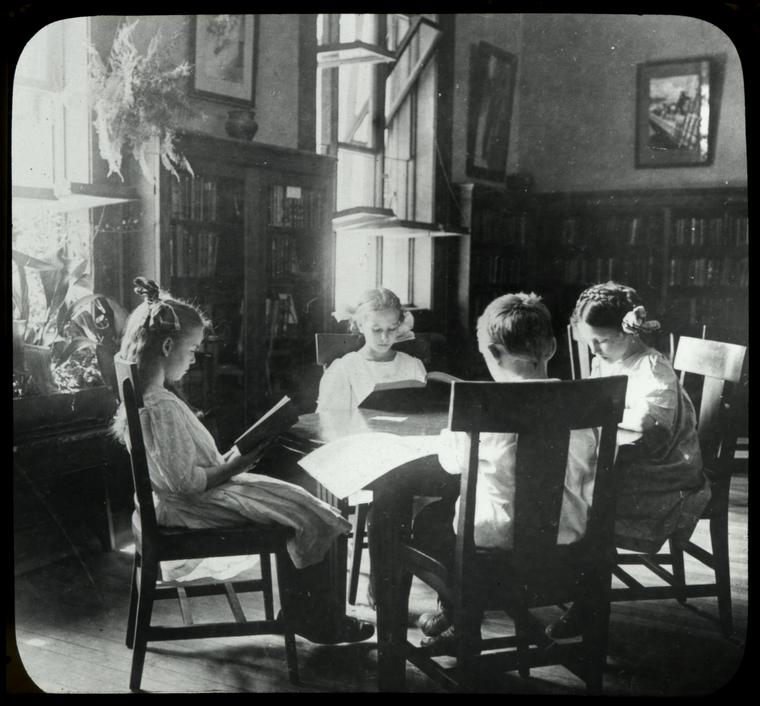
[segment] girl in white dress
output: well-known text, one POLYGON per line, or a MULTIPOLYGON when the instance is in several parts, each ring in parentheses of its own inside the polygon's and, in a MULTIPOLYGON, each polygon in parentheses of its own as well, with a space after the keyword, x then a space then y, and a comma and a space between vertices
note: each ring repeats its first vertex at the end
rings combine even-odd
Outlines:
POLYGON ((351 332, 364 336, 364 345, 357 351, 351 352, 335 360, 325 372, 320 382, 317 412, 332 409, 351 409, 357 407, 372 391, 377 383, 394 381, 411 380, 426 381, 426 371, 422 362, 417 358, 393 349, 392 345, 402 337, 409 334, 413 324, 412 315, 403 308, 396 294, 385 288, 367 290, 358 304, 349 311, 351 332))
MULTIPOLYGON (((167 526, 196 528, 229 526, 247 522, 274 523, 292 527, 296 532, 286 545, 293 565, 290 584, 299 595, 300 615, 294 616, 298 633, 315 642, 335 642, 364 640, 373 634, 372 626, 343 616, 337 623, 326 608, 332 602, 323 594, 329 587, 325 557, 337 537, 348 532, 350 525, 337 511, 299 486, 265 475, 250 473, 263 457, 263 448, 241 456, 234 448, 223 455, 218 450, 212 436, 186 404, 165 386, 180 380, 190 367, 209 323, 199 309, 162 291, 153 281, 137 277, 134 290, 146 298, 129 316, 119 353, 123 359, 137 363, 144 403, 140 416, 158 523, 167 526)), ((128 440, 124 408, 122 404, 113 423, 114 435, 126 444, 128 440)))

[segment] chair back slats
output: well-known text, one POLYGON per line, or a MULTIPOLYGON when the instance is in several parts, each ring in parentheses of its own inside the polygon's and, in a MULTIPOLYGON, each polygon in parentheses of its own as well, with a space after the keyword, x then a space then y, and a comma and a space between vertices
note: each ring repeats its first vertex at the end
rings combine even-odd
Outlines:
POLYGON ((142 534, 144 540, 155 535, 157 531, 157 522, 140 418, 139 409, 143 407, 142 393, 140 388, 137 364, 125 361, 117 356, 115 360, 115 366, 121 400, 125 408, 130 446, 129 453, 137 508, 140 519, 142 534))
POLYGON ((524 432, 519 435, 516 456, 515 477, 520 479, 515 488, 513 528, 514 548, 517 555, 529 552, 537 557, 545 556, 556 546, 567 461, 570 430, 563 428, 549 431, 542 429, 536 433, 524 432), (523 508, 529 507, 530 511, 524 512, 523 508), (532 469, 541 469, 538 473, 532 469))
POLYGON ((556 544, 569 448, 570 432, 575 429, 600 428, 601 434, 593 498, 584 541, 586 545, 598 545, 599 552, 610 553, 615 493, 613 469, 616 441, 617 424, 622 420, 627 382, 626 375, 569 382, 535 382, 513 383, 479 382, 453 382, 449 414, 449 430, 469 433, 470 439, 469 469, 462 477, 460 495, 460 513, 457 537, 457 575, 468 576, 468 564, 474 561, 473 524, 478 465, 477 447, 480 432, 517 433, 513 535, 513 552, 517 569, 526 576, 543 572, 562 551, 556 544))
POLYGON ((567 324, 567 337, 571 370, 571 377, 573 380, 580 379, 584 379, 590 376, 591 370, 591 353, 587 345, 586 345, 578 339, 575 328, 572 324, 567 324))
POLYGON ((315 333, 316 359, 317 365, 328 366, 336 359, 350 352, 358 350, 362 346, 363 338, 360 334, 322 333, 315 333))
MULTIPOLYGON (((476 430, 471 410, 477 403, 483 407, 478 432, 531 432, 542 429, 550 430, 558 426, 579 429, 601 426, 609 421, 610 410, 600 400, 605 399, 617 409, 618 405, 624 404, 627 376, 614 376, 580 381, 547 381, 508 383, 453 381, 449 414, 449 428, 453 431, 471 432, 476 430)), ((619 422, 622 416, 614 421, 619 422)))
POLYGON ((681 336, 679 340, 673 366, 678 371, 696 374, 731 382, 737 382, 741 379, 742 368, 747 347, 741 345, 691 337, 681 336))
POLYGON ((736 440, 729 437, 736 436, 736 430, 730 428, 729 409, 724 393, 725 383, 738 383, 741 378, 747 347, 741 345, 684 336, 680 336, 674 362, 674 368, 681 373, 681 384, 685 383, 686 374, 701 376, 703 379, 700 397, 698 417, 698 432, 703 459, 707 466, 712 466, 718 458, 732 452, 736 440))

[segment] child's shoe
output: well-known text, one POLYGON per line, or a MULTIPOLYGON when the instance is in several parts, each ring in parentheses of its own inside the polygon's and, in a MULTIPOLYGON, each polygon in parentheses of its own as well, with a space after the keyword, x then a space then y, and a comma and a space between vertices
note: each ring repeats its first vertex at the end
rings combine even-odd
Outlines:
POLYGON ((454 626, 451 625, 438 635, 434 637, 423 639, 420 644, 421 649, 422 649, 431 656, 456 656, 457 652, 457 645, 459 641, 458 635, 456 634, 454 626))
POLYGON ((431 637, 436 637, 452 626, 453 621, 449 613, 443 609, 424 613, 420 615, 417 621, 417 625, 424 635, 431 637))

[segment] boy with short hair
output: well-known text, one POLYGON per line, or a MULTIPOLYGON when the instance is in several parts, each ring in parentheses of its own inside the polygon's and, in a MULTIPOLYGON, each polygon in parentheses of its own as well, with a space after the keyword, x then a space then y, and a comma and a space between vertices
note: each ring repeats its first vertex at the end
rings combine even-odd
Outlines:
MULTIPOLYGON (((486 307, 477 324, 478 346, 493 379, 498 382, 520 382, 548 380, 547 365, 557 347, 551 324, 551 315, 539 296, 520 292, 500 296, 486 307)), ((512 547, 512 528, 517 434, 482 433, 480 437, 478 478, 474 527, 474 541, 477 546, 508 549, 512 547)), ((557 540, 557 544, 569 544, 581 538, 585 531, 588 511, 592 498, 598 442, 597 430, 573 430, 570 438, 564 494, 557 540)), ((454 504, 448 499, 429 504, 418 513, 413 526, 413 542, 423 551, 449 566, 453 565, 456 527, 459 501, 454 504)), ((456 640, 451 609, 439 598, 438 610, 421 615, 417 624, 427 637, 420 644, 432 654, 452 654, 456 640)), ((466 433, 443 430, 438 460, 448 473, 459 474, 467 471, 466 433)))

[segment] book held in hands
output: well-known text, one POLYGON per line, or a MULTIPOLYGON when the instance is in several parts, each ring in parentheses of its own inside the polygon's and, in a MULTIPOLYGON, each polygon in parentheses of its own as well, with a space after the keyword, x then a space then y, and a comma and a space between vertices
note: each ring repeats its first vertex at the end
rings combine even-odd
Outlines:
POLYGON ((236 439, 234 443, 241 455, 251 452, 262 443, 279 435, 291 427, 298 419, 298 415, 294 405, 288 396, 283 396, 279 401, 242 434, 236 439))
POLYGON ((437 372, 429 372, 426 382, 415 379, 384 382, 377 383, 367 397, 358 406, 362 408, 386 411, 421 411, 428 409, 444 408, 448 406, 450 394, 450 383, 459 379, 445 373, 437 372))

